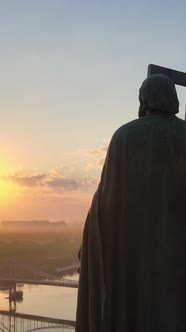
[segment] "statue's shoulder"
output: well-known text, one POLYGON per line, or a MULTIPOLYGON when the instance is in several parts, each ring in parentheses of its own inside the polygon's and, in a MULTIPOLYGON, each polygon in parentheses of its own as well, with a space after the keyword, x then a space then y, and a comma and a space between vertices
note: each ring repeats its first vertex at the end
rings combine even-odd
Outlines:
POLYGON ((126 139, 132 136, 137 136, 146 128, 147 124, 147 123, 146 119, 142 118, 138 119, 136 119, 129 122, 125 124, 124 124, 118 128, 115 132, 113 136, 113 140, 115 140, 126 139))
POLYGON ((162 121, 161 117, 159 119, 152 116, 145 116, 143 117, 129 122, 123 125, 116 130, 113 136, 113 138, 119 140, 117 139, 137 138, 135 139, 141 138, 145 135, 146 135, 153 130, 152 129, 158 126, 164 128, 166 127, 171 130, 173 129, 182 135, 186 135, 186 121, 174 116, 171 119, 171 121, 162 121))
POLYGON ((174 121, 176 125, 177 126, 183 128, 185 131, 186 127, 186 121, 182 119, 177 117, 177 116, 174 117, 174 121))
POLYGON ((175 116, 174 118, 173 129, 174 135, 179 141, 179 139, 186 144, 186 121, 179 118, 175 116))

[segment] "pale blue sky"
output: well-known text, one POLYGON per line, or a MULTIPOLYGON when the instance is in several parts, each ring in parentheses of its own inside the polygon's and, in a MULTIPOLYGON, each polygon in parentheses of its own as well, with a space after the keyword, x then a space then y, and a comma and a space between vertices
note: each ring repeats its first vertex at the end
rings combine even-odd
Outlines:
MULTIPOLYGON (((109 137, 118 125, 136 116, 138 104, 137 98, 139 86, 146 75, 148 63, 155 63, 186 71, 185 21, 186 3, 182 1, 115 1, 86 1, 56 0, 16 1, 0 1, 0 41, 1 45, 0 64, 0 74, 1 132, 20 142, 24 137, 24 145, 28 141, 28 146, 33 145, 40 154, 40 145, 47 144, 54 154, 54 158, 59 158, 58 151, 62 151, 66 147, 72 149, 86 142, 92 144, 98 144, 102 137, 109 137)), ((43 158, 46 156, 42 146, 43 158)), ((47 149, 46 153, 51 154, 47 149)))
MULTIPOLYGON (((24 0, 4 1, 0 0, 0 103, 1 113, 0 130, 1 136, 0 147, 3 158, 12 162, 12 171, 18 167, 25 169, 37 168, 46 170, 59 166, 76 166, 80 173, 82 154, 81 149, 92 149, 104 146, 117 128, 124 123, 137 117, 138 105, 138 90, 147 73, 147 67, 149 63, 154 63, 186 72, 186 45, 185 41, 186 23, 185 15, 186 11, 186 1, 133 1, 107 0, 103 1, 75 0, 24 0)), ((184 109, 186 102, 185 89, 180 90, 181 111, 179 116, 183 117, 184 109)))

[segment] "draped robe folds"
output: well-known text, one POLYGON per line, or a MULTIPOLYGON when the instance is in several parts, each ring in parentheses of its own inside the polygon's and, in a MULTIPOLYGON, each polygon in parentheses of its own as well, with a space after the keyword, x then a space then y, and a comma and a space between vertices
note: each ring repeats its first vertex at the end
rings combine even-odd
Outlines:
POLYGON ((173 115, 166 115, 160 113, 148 115, 124 125, 115 132, 110 143, 98 188, 94 196, 86 221, 83 236, 83 241, 76 321, 76 332, 181 332, 186 331, 186 122, 173 115))

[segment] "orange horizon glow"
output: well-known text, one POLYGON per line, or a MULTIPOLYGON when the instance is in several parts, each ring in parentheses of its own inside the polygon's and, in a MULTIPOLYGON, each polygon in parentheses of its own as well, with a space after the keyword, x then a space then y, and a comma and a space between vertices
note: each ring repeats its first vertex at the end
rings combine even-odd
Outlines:
MULTIPOLYGON (((45 219, 53 221, 60 220, 70 221, 79 220, 84 221, 86 217, 91 201, 93 195, 96 189, 96 175, 90 171, 90 177, 88 173, 84 171, 89 158, 87 157, 82 166, 82 175, 70 171, 68 167, 65 169, 58 167, 54 167, 48 170, 35 169, 34 167, 30 167, 30 169, 16 168, 15 163, 1 158, 0 161, 0 221, 5 220, 33 220, 45 219)), ((95 160, 95 168, 97 174, 96 162, 95 160)))

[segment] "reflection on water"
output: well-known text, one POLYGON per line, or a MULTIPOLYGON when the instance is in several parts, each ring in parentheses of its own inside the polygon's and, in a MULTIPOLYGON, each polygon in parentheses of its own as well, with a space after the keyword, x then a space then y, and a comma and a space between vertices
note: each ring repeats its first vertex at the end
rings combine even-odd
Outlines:
MULTIPOLYGON (((48 317, 75 320, 76 311, 77 293, 77 289, 52 286, 26 285, 22 285, 19 289, 23 290, 24 296, 22 302, 16 302, 16 312, 44 316, 48 317)), ((9 301, 7 298, 9 295, 9 290, 0 290, 0 310, 9 310, 9 301)), ((72 276, 66 276, 65 278, 69 279, 78 280, 79 275, 77 273, 72 276)), ((61 330, 59 329, 49 329, 48 331, 52 332, 61 330)), ((71 329, 64 329, 64 332, 69 331, 74 331, 71 329)), ((46 328, 44 331, 47 332, 46 328)))

